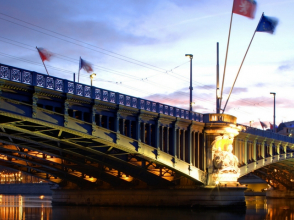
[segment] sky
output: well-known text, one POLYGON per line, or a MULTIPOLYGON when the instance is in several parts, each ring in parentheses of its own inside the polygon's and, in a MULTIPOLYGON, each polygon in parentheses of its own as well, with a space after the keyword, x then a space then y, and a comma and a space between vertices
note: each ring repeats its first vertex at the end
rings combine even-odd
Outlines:
MULTIPOLYGON (((210 0, 132 0, 88 1, 74 0, 70 1, 2 0, 0 10, 0 23, 2 31, 0 33, 0 63, 39 72, 46 73, 36 49, 36 46, 45 48, 54 54, 50 61, 45 61, 50 75, 72 80, 74 73, 78 73, 80 56, 93 65, 94 71, 97 75, 93 82, 94 86, 175 106, 189 110, 189 93, 190 61, 184 54, 193 54, 192 68, 193 72, 193 110, 200 113, 215 113, 216 75, 216 43, 219 42, 220 80, 222 80, 233 0, 214 1, 210 0)), ((279 23, 274 34, 256 32, 227 107, 224 113, 236 116, 238 123, 249 125, 249 121, 253 121, 252 126, 261 128, 259 120, 268 124, 273 122, 273 96, 269 92, 276 92, 276 124, 293 120, 294 48, 294 1, 259 0, 254 20, 234 13, 233 18, 225 78, 222 108, 226 100, 245 53, 262 13, 278 19, 279 23)), ((80 82, 90 84, 89 74, 81 69, 80 82)))

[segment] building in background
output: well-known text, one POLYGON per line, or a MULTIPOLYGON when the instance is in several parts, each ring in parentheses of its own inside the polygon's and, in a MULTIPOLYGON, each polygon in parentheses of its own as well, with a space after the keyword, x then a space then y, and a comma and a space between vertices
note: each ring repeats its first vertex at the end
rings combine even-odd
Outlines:
POLYGON ((293 134, 294 136, 294 121, 290 121, 288 122, 284 122, 280 123, 280 124, 277 129, 277 133, 279 133, 279 134, 291 137, 294 137, 293 134))

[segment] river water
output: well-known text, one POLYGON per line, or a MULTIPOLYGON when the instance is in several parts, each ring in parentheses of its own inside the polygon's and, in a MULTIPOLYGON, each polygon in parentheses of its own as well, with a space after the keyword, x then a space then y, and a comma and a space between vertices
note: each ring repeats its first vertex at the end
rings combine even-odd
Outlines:
POLYGON ((194 220, 198 219, 203 220, 284 220, 294 220, 294 200, 280 199, 267 199, 261 196, 250 196, 246 197, 247 210, 242 211, 224 211, 218 210, 188 209, 166 208, 150 208, 124 207, 120 208, 116 207, 77 207, 75 206, 51 207, 51 196, 9 195, 0 195, 0 219, 3 220, 59 220, 90 220, 95 219, 104 220, 121 220, 119 219, 133 220, 194 220))

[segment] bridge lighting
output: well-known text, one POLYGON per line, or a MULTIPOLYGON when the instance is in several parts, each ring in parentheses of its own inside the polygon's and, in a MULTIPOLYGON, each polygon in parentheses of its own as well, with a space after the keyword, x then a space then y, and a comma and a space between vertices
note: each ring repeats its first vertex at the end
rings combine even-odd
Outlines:
POLYGON ((190 58, 190 88, 189 86, 190 92, 190 111, 192 111, 192 89, 193 91, 192 82, 192 63, 193 55, 191 54, 185 54, 185 56, 190 58))
POLYGON ((91 85, 92 87, 92 84, 93 80, 96 75, 97 74, 93 73, 90 75, 91 85))
POLYGON ((218 180, 215 182, 217 186, 218 184, 219 186, 219 181, 218 180))

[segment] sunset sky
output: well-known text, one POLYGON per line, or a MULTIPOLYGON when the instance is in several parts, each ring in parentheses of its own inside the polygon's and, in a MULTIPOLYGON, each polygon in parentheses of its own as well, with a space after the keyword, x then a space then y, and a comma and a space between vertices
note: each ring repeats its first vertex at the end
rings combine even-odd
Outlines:
MULTIPOLYGON (((3 0, 0 9, 0 23, 1 27, 0 40, 0 63, 44 73, 46 73, 35 47, 43 47, 56 54, 50 62, 45 61, 51 75, 72 80, 72 73, 78 73, 79 56, 93 64, 94 70, 97 76, 93 84, 98 87, 160 102, 186 109, 189 109, 189 60, 184 54, 193 54, 193 91, 194 111, 202 113, 215 113, 216 53, 216 42, 220 43, 220 72, 222 77, 233 0, 214 1, 210 0, 137 0, 87 1, 75 0, 71 1, 3 0)), ((238 123, 247 124, 254 120, 253 126, 260 128, 259 119, 267 123, 273 121, 273 97, 269 92, 276 92, 276 123, 294 120, 293 114, 294 96, 293 88, 294 80, 294 1, 259 0, 254 20, 234 14, 233 19, 223 99, 224 104, 242 59, 262 13, 280 19, 275 34, 256 33, 225 113, 237 116, 238 123)), ((89 74, 81 70, 81 82, 90 84, 89 74)))

